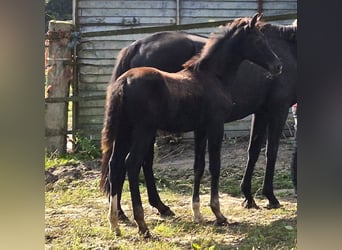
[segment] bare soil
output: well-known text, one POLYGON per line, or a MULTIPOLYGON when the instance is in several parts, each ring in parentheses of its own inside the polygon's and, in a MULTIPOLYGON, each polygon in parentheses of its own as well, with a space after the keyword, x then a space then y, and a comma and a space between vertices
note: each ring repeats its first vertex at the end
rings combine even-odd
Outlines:
MULTIPOLYGON (((193 142, 185 141, 180 143, 170 143, 159 145, 155 153, 154 171, 163 171, 175 173, 183 177, 185 173, 188 174, 193 175, 194 148, 193 142)), ((248 138, 242 137, 227 140, 223 142, 221 152, 221 172, 234 172, 242 177, 248 156, 247 152, 248 146, 248 138)), ((74 179, 95 178, 99 178, 100 172, 100 161, 98 158, 97 160, 84 162, 74 165, 52 167, 45 172, 45 178, 46 186, 62 179, 70 179, 70 181, 74 179)), ((291 156, 293 148, 293 137, 289 137, 281 139, 279 147, 275 171, 287 171, 290 175, 290 168, 291 156)), ((264 171, 266 162, 265 155, 265 146, 262 149, 254 171, 257 174, 264 171)), ((205 175, 208 174, 208 156, 206 153, 206 170, 205 175)))

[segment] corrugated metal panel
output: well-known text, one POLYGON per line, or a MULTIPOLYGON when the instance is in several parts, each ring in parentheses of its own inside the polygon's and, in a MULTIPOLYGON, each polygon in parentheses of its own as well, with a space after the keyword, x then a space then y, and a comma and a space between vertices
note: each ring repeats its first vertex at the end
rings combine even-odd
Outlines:
MULTIPOLYGON (((122 1, 108 0, 104 1, 90 0, 80 0, 76 2, 77 7, 76 18, 79 31, 84 34, 88 32, 124 29, 138 27, 146 27, 175 24, 177 19, 177 7, 176 0, 122 1)), ((83 37, 78 48, 78 96, 104 96, 107 85, 110 79, 117 55, 121 49, 136 40, 149 35, 150 34, 131 34, 127 35, 83 37)), ((257 12, 258 7, 257 0, 228 1, 224 0, 208 1, 180 0, 179 11, 179 18, 180 24, 206 22, 224 20, 244 16, 250 16, 257 12)), ((79 101, 77 109, 76 129, 80 130, 94 140, 99 141, 103 122, 105 98, 99 100, 85 101, 79 101)), ((264 15, 292 13, 296 12, 296 0, 282 1, 264 0, 264 15)), ((245 135, 249 133, 250 117, 225 125, 225 129, 228 136, 234 136, 245 135)), ((207 36, 217 28, 188 29, 187 31, 207 36)), ((292 19, 277 23, 291 23, 292 19)))

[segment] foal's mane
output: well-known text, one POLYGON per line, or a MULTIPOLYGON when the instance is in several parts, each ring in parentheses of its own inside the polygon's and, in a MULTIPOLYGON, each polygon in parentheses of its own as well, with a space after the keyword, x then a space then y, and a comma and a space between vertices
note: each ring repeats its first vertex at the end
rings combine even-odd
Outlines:
POLYGON ((234 34, 236 30, 246 25, 250 22, 251 18, 247 17, 242 18, 238 18, 229 23, 222 27, 221 32, 217 33, 211 34, 208 40, 200 52, 183 64, 184 69, 192 69, 197 70, 205 68, 206 63, 217 49, 222 46, 222 44, 234 34))

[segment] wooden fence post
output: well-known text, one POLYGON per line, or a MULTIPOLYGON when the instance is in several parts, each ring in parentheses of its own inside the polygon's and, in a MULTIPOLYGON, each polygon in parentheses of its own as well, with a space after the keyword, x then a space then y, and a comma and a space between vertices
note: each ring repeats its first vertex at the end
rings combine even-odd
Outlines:
MULTIPOLYGON (((70 40, 73 27, 71 22, 53 20, 49 22, 49 28, 47 36, 48 49, 46 55, 46 70, 47 74, 46 79, 46 91, 45 98, 54 97, 69 97, 69 92, 70 84, 73 75, 72 56, 73 48, 68 47, 70 40)), ((45 128, 46 150, 49 154, 55 152, 59 154, 66 152, 68 115, 68 101, 64 102, 53 103, 47 102, 45 104, 45 128)))

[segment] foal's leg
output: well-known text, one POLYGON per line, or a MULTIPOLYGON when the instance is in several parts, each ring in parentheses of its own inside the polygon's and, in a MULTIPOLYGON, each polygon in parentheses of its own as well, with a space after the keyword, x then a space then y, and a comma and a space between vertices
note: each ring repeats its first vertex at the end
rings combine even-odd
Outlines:
POLYGON ((199 192, 200 182, 202 178, 204 172, 205 164, 205 152, 207 139, 206 134, 204 130, 196 130, 198 131, 194 131, 195 139, 195 150, 194 171, 194 182, 192 200, 192 205, 194 220, 196 223, 200 223, 204 220, 202 215, 200 212, 200 203, 199 192))
POLYGON ((119 201, 120 201, 122 186, 121 180, 125 178, 125 165, 124 161, 126 156, 128 152, 128 145, 123 137, 123 132, 117 139, 115 143, 113 152, 109 162, 109 174, 110 188, 109 203, 109 207, 108 218, 110 223, 110 227, 112 231, 119 235, 120 231, 118 225, 118 219, 120 208, 119 201))
POLYGON ((265 114, 255 114, 252 116, 250 137, 248 149, 248 158, 247 163, 242 181, 240 186, 245 198, 244 202, 242 203, 243 207, 248 208, 259 208, 255 202, 252 196, 251 191, 251 182, 254 169, 256 163, 258 159, 265 136, 267 124, 267 118, 265 114))
POLYGON ((143 169, 146 183, 149 200, 150 205, 158 209, 159 212, 161 216, 173 216, 175 215, 173 211, 171 211, 169 207, 164 204, 161 200, 156 187, 155 182, 153 170, 154 147, 155 138, 154 138, 149 148, 149 150, 147 154, 143 163, 143 169))
POLYGON ((266 169, 264 181, 263 186, 263 193, 269 201, 268 208, 279 208, 280 204, 274 194, 273 189, 273 180, 276 160, 279 146, 279 142, 283 127, 284 127, 288 113, 288 108, 285 108, 282 112, 280 111, 276 114, 270 116, 270 120, 268 130, 267 150, 266 153, 266 169))
POLYGON ((146 155, 149 149, 155 135, 155 131, 153 131, 149 128, 137 128, 133 133, 132 140, 132 144, 128 155, 126 159, 126 165, 131 195, 131 198, 133 206, 133 210, 134 218, 138 226, 140 235, 141 234, 145 237, 150 237, 150 234, 148 228, 144 219, 144 214, 139 188, 139 174, 141 166, 146 155))
POLYGON ((209 127, 207 132, 208 136, 208 142, 209 164, 209 168, 211 175, 211 191, 210 206, 212 211, 216 217, 216 224, 221 225, 227 224, 227 218, 221 213, 220 209, 218 189, 220 173, 221 161, 221 149, 224 127, 223 121, 222 122, 209 127))

